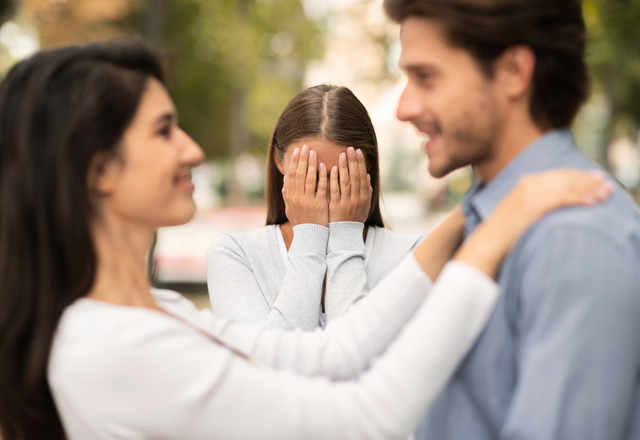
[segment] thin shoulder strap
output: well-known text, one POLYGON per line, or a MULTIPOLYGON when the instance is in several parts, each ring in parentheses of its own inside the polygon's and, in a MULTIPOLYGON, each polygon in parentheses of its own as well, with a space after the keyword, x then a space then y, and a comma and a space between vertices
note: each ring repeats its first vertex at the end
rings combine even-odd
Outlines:
POLYGON ((230 351, 234 354, 244 359, 249 362, 254 363, 253 359, 248 355, 229 345, 225 342, 220 339, 209 332, 199 327, 177 315, 174 314, 162 308, 162 312, 176 319, 200 333, 215 343, 221 346, 230 351))

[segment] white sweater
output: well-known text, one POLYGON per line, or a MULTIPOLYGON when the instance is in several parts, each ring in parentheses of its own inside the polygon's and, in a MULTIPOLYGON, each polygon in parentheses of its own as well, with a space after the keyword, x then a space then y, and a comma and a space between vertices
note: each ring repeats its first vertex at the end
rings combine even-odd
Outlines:
POLYGON ((411 255, 362 300, 350 308, 347 314, 329 323, 324 331, 306 332, 243 327, 215 317, 209 310, 200 311, 178 294, 168 291, 153 291, 157 304, 173 316, 149 309, 121 306, 89 299, 78 299, 64 311, 55 336, 48 367, 48 381, 69 439, 279 439, 404 439, 436 396, 486 323, 498 294, 497 284, 473 268, 457 262, 448 263, 428 297, 431 283, 411 255))
POLYGON ((302 224, 294 227, 294 237, 287 256, 288 264, 283 261, 277 225, 271 225, 250 232, 222 234, 213 241, 207 252, 207 280, 212 309, 215 315, 253 326, 262 325, 272 328, 314 330, 322 321, 320 304, 323 284, 326 273, 325 306, 327 322, 345 313, 349 306, 361 298, 394 268, 425 236, 417 234, 402 234, 378 227, 370 228, 367 241, 372 241, 370 255, 366 255, 362 223, 351 222, 330 223, 329 228, 313 224, 302 224))

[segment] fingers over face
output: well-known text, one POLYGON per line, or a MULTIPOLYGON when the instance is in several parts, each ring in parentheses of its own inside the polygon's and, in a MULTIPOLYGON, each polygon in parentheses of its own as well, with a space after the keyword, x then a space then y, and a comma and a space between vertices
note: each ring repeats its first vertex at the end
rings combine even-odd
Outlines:
POLYGON ((305 194, 309 194, 311 196, 315 196, 316 186, 316 181, 318 173, 317 164, 317 153, 313 150, 309 150, 308 168, 306 176, 305 194))
POLYGON ((329 186, 330 192, 331 202, 336 202, 340 200, 340 192, 339 177, 339 173, 338 166, 333 166, 331 171, 330 178, 329 186))
POLYGON ((296 176, 300 158, 300 150, 301 149, 297 148, 293 151, 286 178, 287 181, 286 188, 289 195, 295 194, 296 186, 296 176))
POLYGON ((295 190, 296 194, 305 194, 306 175, 307 176, 309 156, 309 147, 305 144, 300 152, 299 161, 297 167, 296 174, 296 178, 295 182, 296 188, 295 190))
POLYGON ((361 185, 360 186, 360 194, 367 194, 370 181, 370 177, 367 172, 366 165, 363 153, 361 149, 357 149, 356 152, 358 171, 360 178, 361 185), (365 185, 364 182, 368 182, 365 185))
POLYGON ((363 178, 360 173, 357 154, 353 147, 347 147, 347 158, 349 175, 352 194, 357 195, 360 193, 361 187, 361 182, 363 178))
POLYGON ((287 202, 287 175, 283 176, 283 186, 281 190, 281 191, 285 205, 287 202))
POLYGON ((324 163, 319 163, 318 176, 317 191, 316 195, 320 200, 320 198, 326 201, 327 183, 327 172, 326 167, 324 163))
POLYGON ((349 176, 349 172, 347 160, 347 154, 344 152, 340 153, 338 163, 338 170, 340 186, 340 193, 342 197, 346 197, 350 196, 351 188, 351 184, 349 176))

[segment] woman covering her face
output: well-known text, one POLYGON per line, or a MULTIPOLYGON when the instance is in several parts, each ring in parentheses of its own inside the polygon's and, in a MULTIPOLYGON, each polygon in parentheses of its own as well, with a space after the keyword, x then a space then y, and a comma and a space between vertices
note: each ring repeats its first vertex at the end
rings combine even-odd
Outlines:
MULTIPOLYGON (((319 332, 283 331, 244 327, 199 309, 175 292, 151 289, 145 273, 145 255, 158 227, 185 224, 194 214, 190 169, 205 159, 199 146, 178 127, 175 107, 165 88, 159 61, 141 44, 102 44, 42 52, 15 65, 0 84, 0 385, 0 426, 2 439, 263 439, 405 438, 482 329, 499 292, 491 277, 509 248, 532 222, 551 209, 568 204, 584 204, 611 191, 601 178, 574 171, 556 171, 525 179, 466 242, 444 269, 431 252, 453 232, 435 233, 344 315, 319 332)), ((316 191, 315 180, 296 182, 296 190, 326 199, 327 174, 320 171, 316 191)))
MULTIPOLYGON (((267 226, 247 233, 222 234, 210 246, 207 257, 207 275, 211 305, 215 314, 248 325, 263 325, 274 328, 312 330, 343 314, 349 306, 361 298, 371 289, 420 243, 425 235, 401 234, 385 229, 380 209, 380 178, 377 137, 366 109, 348 88, 320 84, 305 90, 293 98, 281 114, 274 129, 268 151, 265 197, 267 201, 267 226), (298 179, 316 180, 319 173, 328 173, 327 198, 309 197, 290 184, 283 193, 284 177, 289 174, 293 183, 298 179)), ((442 249, 444 260, 451 257, 452 249, 442 249)), ((457 244, 460 237, 455 233, 450 240, 457 244)))

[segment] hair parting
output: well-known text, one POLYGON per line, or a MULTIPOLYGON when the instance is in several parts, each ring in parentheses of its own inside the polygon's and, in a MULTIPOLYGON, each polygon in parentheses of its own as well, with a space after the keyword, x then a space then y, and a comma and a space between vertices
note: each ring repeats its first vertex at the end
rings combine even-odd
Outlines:
POLYGON ((337 144, 361 149, 368 167, 373 190, 370 210, 365 225, 384 227, 384 223, 380 209, 380 176, 378 147, 376 134, 367 110, 348 88, 324 84, 306 89, 294 97, 284 109, 277 122, 270 140, 267 161, 267 179, 265 189, 265 198, 267 202, 267 225, 287 223, 284 200, 282 194, 283 176, 276 166, 276 158, 281 161, 289 145, 304 138, 322 138, 337 144))

